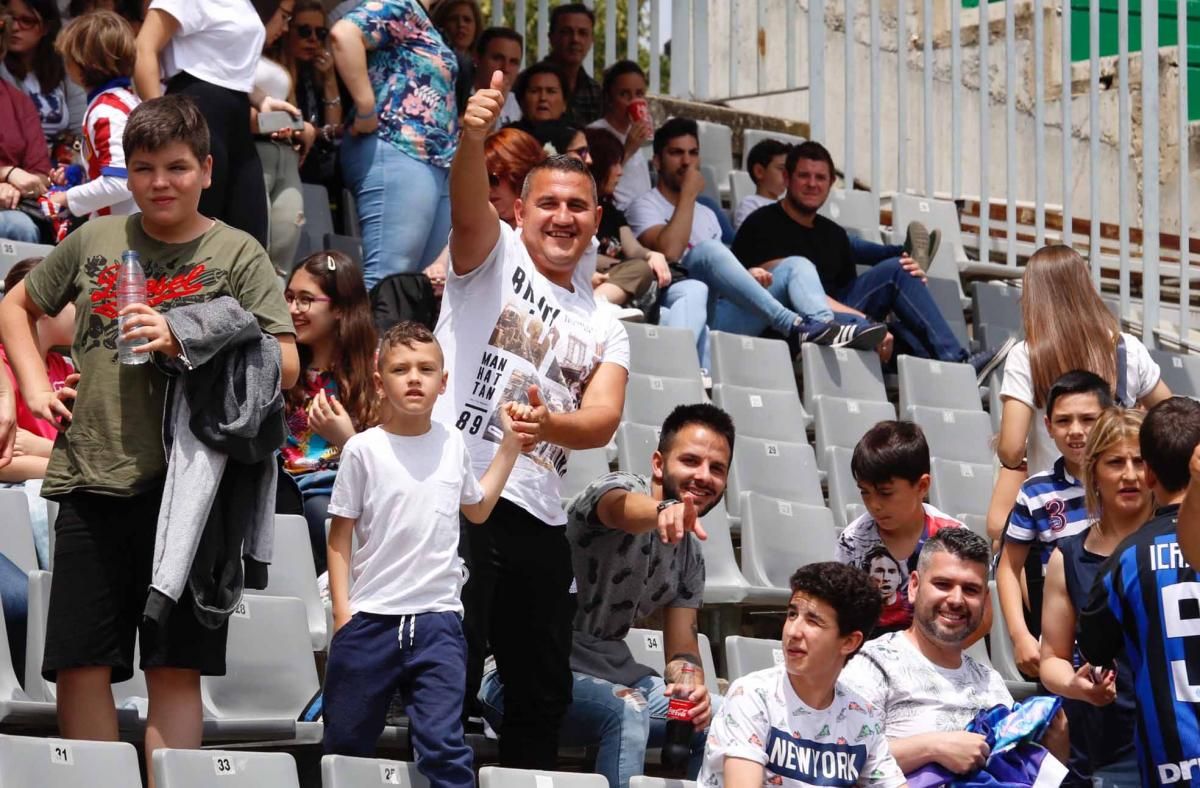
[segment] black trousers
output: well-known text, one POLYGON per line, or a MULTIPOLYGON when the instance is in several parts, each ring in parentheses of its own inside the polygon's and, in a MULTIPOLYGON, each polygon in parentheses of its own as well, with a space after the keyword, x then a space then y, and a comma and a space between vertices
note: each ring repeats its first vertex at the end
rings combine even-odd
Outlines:
POLYGON ((572 679, 569 662, 575 601, 570 550, 563 527, 549 526, 515 504, 501 498, 486 524, 476 525, 463 521, 463 552, 471 574, 463 590, 468 651, 467 703, 473 706, 480 687, 484 656, 492 653, 504 688, 504 715, 500 735, 500 763, 508 767, 552 770, 556 768, 560 723, 571 701, 572 679))
POLYGON ((248 94, 235 91, 203 81, 185 72, 179 72, 167 84, 167 93, 188 95, 196 101, 209 126, 211 155, 213 159, 211 186, 202 193, 199 208, 201 214, 218 219, 253 236, 265 248, 268 242, 269 222, 266 190, 262 168, 250 130, 250 107, 248 94))

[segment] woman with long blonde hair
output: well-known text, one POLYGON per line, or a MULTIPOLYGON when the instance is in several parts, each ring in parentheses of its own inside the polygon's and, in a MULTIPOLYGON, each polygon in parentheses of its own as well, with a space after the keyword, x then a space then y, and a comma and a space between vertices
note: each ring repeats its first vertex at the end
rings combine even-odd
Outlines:
POLYGON ((1105 410, 1095 425, 1086 444, 1083 475, 1090 525, 1083 531, 1058 540, 1047 568, 1043 597, 1040 679, 1050 691, 1064 698, 1074 752, 1082 756, 1071 767, 1108 788, 1132 788, 1140 783, 1134 737, 1136 706, 1132 674, 1126 661, 1119 657, 1116 670, 1097 675, 1077 654, 1075 646, 1076 619, 1085 605, 1101 565, 1124 539, 1141 527, 1152 516, 1153 504, 1139 445, 1139 434, 1144 412, 1115 407, 1105 410))

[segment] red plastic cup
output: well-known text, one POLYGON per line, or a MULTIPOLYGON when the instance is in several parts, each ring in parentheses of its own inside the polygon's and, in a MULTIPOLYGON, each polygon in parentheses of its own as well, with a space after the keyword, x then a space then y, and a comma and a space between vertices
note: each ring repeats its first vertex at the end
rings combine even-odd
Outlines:
POLYGON ((643 99, 636 99, 628 105, 627 112, 630 119, 636 123, 650 123, 650 117, 648 103, 643 99))

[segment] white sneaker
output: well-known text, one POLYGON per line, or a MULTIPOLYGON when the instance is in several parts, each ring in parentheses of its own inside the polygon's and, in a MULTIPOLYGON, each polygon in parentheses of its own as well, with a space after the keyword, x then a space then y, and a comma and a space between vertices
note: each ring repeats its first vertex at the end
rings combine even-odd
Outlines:
POLYGON ((611 313, 616 320, 624 320, 630 322, 641 323, 645 321, 645 315, 640 309, 616 305, 610 302, 602 296, 596 296, 596 302, 597 308, 611 313))

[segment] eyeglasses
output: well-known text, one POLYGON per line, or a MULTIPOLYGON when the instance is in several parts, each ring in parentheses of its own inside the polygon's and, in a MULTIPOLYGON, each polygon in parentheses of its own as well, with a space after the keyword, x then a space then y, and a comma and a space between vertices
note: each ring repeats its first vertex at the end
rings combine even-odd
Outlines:
POLYGON ((318 42, 323 42, 327 39, 329 32, 329 28, 323 26, 317 27, 305 24, 296 26, 297 36, 302 39, 307 39, 315 37, 318 42))
POLYGON ((569 148, 564 152, 568 155, 573 155, 582 160, 588 158, 590 150, 588 145, 584 145, 574 148, 569 148))
POLYGON ((39 17, 32 15, 24 15, 20 16, 15 16, 11 17, 14 25, 17 29, 30 30, 40 26, 43 22, 39 17))
POLYGON ((311 296, 307 294, 297 294, 287 290, 284 295, 286 303, 290 306, 294 305, 298 313, 302 314, 308 312, 314 302, 331 302, 331 298, 327 297, 311 296))

